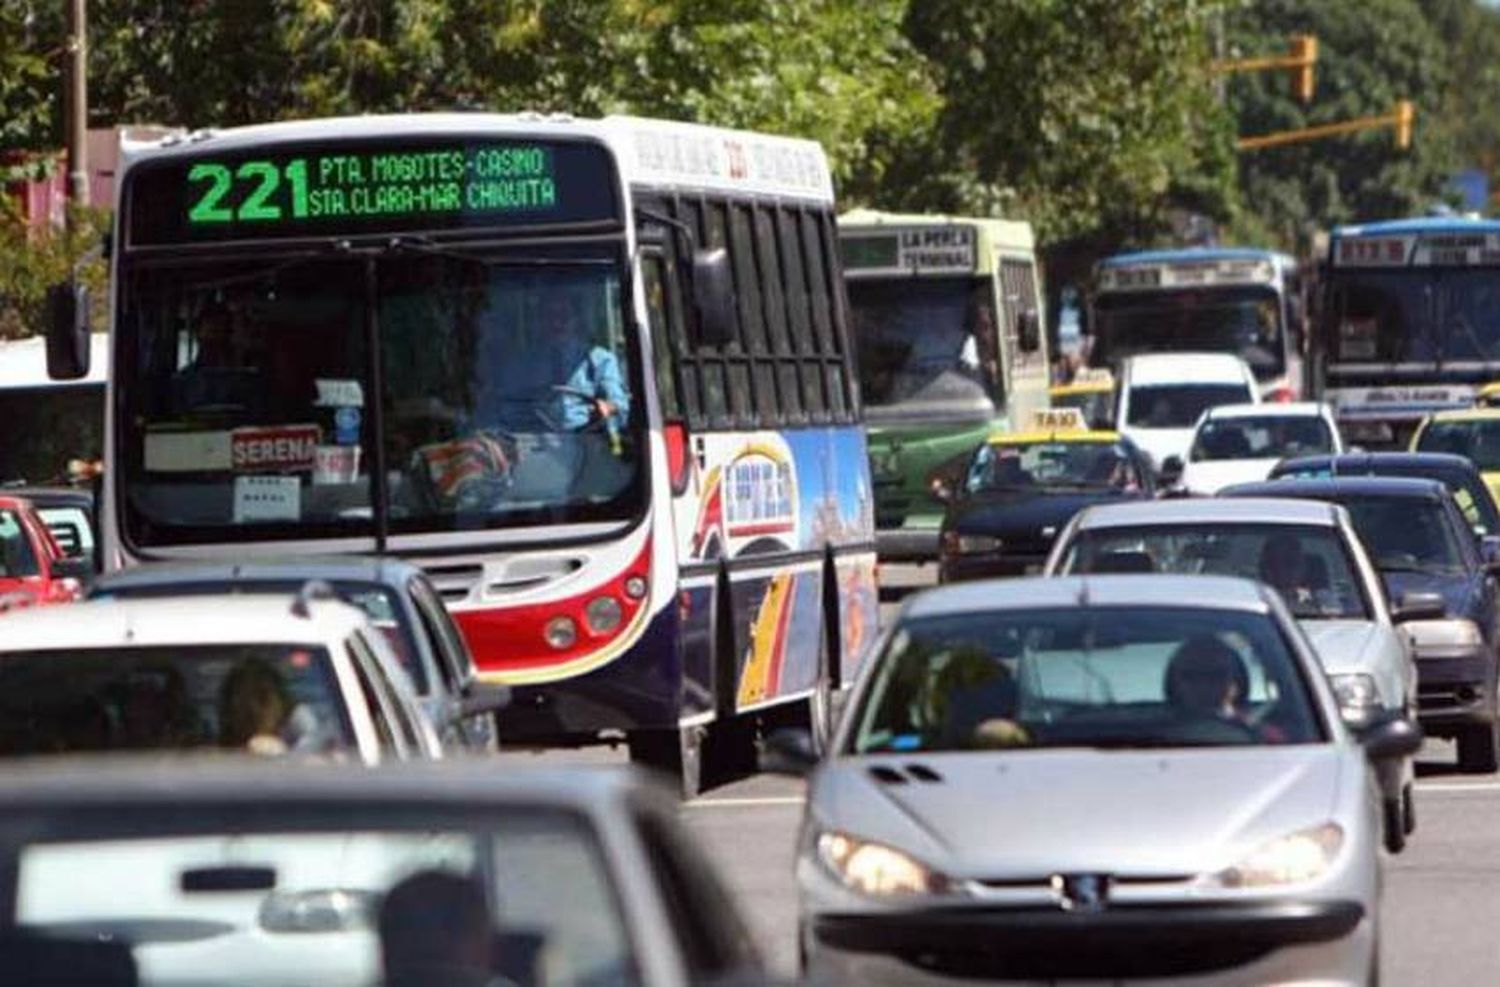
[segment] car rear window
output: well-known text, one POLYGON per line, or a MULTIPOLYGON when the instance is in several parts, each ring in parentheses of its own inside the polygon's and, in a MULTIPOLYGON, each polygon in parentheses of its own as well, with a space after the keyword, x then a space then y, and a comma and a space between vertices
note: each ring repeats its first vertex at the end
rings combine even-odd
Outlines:
POLYGON ((1319 416, 1307 415, 1219 418, 1205 420, 1196 434, 1190 457, 1194 461, 1249 459, 1269 459, 1308 454, 1333 452, 1333 437, 1327 425, 1319 416))
POLYGON ((1272 616, 1206 608, 1074 608, 1024 611, 1000 611, 911 619, 897 626, 854 721, 854 753, 1079 747, 1165 748, 1310 743, 1324 738, 1306 678, 1272 616))
POLYGON ((1191 428, 1206 409, 1225 405, 1251 402, 1255 399, 1248 386, 1236 384, 1169 384, 1131 387, 1129 395, 1128 424, 1139 428, 1191 428))
POLYGON ((327 650, 297 644, 211 645, 22 651, 0 651, 0 757, 102 751, 218 748, 264 754, 340 755, 354 749, 354 739, 327 650))
POLYGON ((1339 500, 1349 511, 1356 530, 1381 571, 1409 571, 1450 574, 1465 569, 1465 558, 1440 501, 1407 497, 1371 496, 1354 497, 1348 496, 1339 500))

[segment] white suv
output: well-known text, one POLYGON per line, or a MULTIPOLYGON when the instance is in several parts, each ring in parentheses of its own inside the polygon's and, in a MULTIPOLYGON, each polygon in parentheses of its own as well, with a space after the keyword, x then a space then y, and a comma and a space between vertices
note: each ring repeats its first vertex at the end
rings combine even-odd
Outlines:
POLYGON ((361 611, 334 599, 311 584, 298 595, 233 595, 162 599, 98 600, 57 608, 29 608, 0 618, 0 757, 56 753, 127 750, 237 750, 260 754, 311 754, 364 762, 441 757, 441 745, 391 647, 361 611))
POLYGON ((1124 361, 1119 374, 1117 428, 1150 457, 1154 468, 1161 473, 1169 457, 1185 461, 1195 427, 1204 410, 1227 404, 1260 403, 1259 387, 1247 363, 1237 356, 1225 353, 1160 353, 1131 356, 1124 361))

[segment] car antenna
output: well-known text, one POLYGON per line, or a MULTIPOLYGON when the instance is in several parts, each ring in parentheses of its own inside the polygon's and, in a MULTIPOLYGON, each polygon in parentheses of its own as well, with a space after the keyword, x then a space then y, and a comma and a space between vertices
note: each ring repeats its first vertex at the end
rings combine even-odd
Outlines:
POLYGON ((291 606, 291 612, 294 616, 305 619, 311 616, 311 604, 315 601, 325 601, 338 600, 339 596, 332 586, 324 580, 314 579, 304 583, 298 593, 291 606))

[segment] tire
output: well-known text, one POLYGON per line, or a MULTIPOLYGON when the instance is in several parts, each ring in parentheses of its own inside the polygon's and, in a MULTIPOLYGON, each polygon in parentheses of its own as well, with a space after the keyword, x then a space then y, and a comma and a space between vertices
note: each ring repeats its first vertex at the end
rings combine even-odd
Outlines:
POLYGON ((704 790, 704 746, 705 728, 699 725, 677 729, 660 729, 636 731, 627 736, 627 744, 631 762, 659 775, 661 781, 678 792, 684 800, 694 798, 704 790))
POLYGON ((1467 727, 1457 735, 1458 765, 1462 772, 1472 774, 1494 773, 1500 765, 1500 728, 1492 723, 1467 727))
POLYGON ((1392 854, 1400 853, 1405 848, 1406 842, 1405 814, 1403 810, 1404 798, 1400 797, 1393 799, 1382 799, 1382 816, 1383 842, 1386 850, 1392 854))
POLYGON ((1409 835, 1416 831, 1417 821, 1414 791, 1414 786, 1409 783, 1402 790, 1402 820, 1405 833, 1409 835))

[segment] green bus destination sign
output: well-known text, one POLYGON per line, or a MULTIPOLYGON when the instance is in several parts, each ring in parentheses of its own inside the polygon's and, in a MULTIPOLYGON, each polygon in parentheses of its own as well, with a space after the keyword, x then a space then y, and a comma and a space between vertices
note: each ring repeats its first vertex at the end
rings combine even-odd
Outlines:
POLYGON ((140 180, 127 185, 133 244, 314 235, 325 231, 354 233, 597 220, 615 217, 612 168, 602 146, 579 143, 507 141, 402 148, 329 146, 300 152, 205 158, 164 167, 143 166, 140 180))

